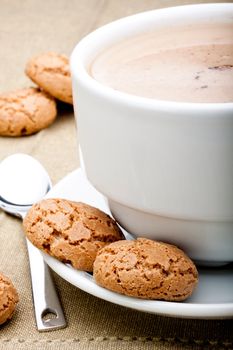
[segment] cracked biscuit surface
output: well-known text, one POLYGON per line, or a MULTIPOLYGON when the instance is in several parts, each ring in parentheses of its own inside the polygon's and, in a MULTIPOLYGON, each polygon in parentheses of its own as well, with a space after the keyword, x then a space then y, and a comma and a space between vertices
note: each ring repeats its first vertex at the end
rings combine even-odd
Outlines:
POLYGON ((45 199, 35 205, 30 209, 23 222, 24 229, 26 234, 29 239, 35 246, 65 263, 70 263, 74 268, 86 271, 92 272, 93 268, 93 264, 98 250, 110 243, 124 238, 123 234, 113 219, 103 212, 89 205, 79 202, 75 202, 63 199, 45 199))
POLYGON ((158 299, 170 301, 180 301, 184 300, 191 295, 198 281, 198 274, 195 266, 182 250, 172 245, 143 238, 138 238, 137 240, 123 241, 112 243, 99 251, 95 260, 93 270, 95 279, 98 284, 113 291, 130 296, 146 299, 158 299))
POLYGON ((3 94, 0 95, 0 136, 21 136, 33 134, 49 126, 53 122, 56 117, 57 113, 55 100, 52 97, 36 88, 27 88, 3 94))
POLYGON ((41 88, 56 98, 64 102, 71 104, 73 103, 72 96, 72 88, 70 71, 69 66, 69 60, 67 56, 58 54, 53 52, 49 52, 47 53, 43 53, 32 58, 27 62, 25 70, 26 75, 35 83, 41 88))
POLYGON ((11 319, 15 310, 16 304, 18 303, 19 299, 17 291, 9 278, 0 273, 0 325, 11 319))

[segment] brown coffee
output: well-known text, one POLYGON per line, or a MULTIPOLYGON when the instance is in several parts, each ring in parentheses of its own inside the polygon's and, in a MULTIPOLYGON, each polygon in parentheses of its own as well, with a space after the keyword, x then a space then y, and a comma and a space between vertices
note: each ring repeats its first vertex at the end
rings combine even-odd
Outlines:
POLYGON ((128 38, 106 49, 95 58, 90 67, 90 73, 94 79, 116 90, 139 96, 160 100, 207 103, 233 102, 233 23, 207 23, 203 24, 182 26, 166 29, 154 30, 128 38))

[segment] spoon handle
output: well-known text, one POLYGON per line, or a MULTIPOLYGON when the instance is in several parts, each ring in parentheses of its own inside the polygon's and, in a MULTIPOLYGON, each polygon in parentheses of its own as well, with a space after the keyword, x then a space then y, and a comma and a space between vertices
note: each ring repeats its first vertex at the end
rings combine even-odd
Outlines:
POLYGON ((60 302, 53 282, 50 270, 48 266, 44 261, 42 256, 39 250, 35 247, 32 244, 28 239, 26 239, 28 251, 31 279, 32 292, 34 304, 34 308, 37 327, 38 331, 49 331, 57 329, 66 327, 66 322, 60 302))

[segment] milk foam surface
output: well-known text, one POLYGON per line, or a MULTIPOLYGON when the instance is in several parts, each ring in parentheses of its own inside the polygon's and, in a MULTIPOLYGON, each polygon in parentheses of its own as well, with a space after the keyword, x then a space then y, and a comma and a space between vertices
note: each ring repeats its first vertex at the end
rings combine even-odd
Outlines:
POLYGON ((196 25, 189 25, 165 29, 159 29, 140 34, 121 41, 101 52, 93 61, 89 68, 90 74, 98 81, 114 89, 131 94, 154 99, 187 102, 210 103, 233 102, 233 23, 207 23, 196 25))

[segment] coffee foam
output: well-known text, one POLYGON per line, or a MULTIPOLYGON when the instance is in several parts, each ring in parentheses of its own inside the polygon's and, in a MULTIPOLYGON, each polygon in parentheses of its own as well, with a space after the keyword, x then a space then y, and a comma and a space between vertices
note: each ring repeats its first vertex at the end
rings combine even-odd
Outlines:
POLYGON ((202 103, 209 102, 233 102, 233 24, 221 23, 206 23, 198 25, 190 25, 150 31, 121 41, 101 52, 93 61, 90 67, 90 74, 98 81, 114 89, 131 94, 152 99, 202 103))

